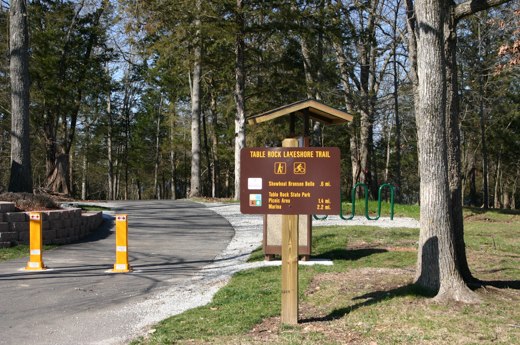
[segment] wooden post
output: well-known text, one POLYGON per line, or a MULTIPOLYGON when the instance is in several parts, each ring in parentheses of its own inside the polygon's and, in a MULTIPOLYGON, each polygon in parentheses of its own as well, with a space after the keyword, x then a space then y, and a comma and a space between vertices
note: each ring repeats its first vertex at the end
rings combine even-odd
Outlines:
POLYGON ((281 298, 282 302, 281 323, 288 324, 294 325, 298 323, 298 215, 282 215, 282 294, 281 298))
MULTIPOLYGON (((298 215, 282 215, 282 297, 281 295, 282 305, 281 320, 282 324, 287 324, 294 325, 298 323, 298 244, 298 215)), ((298 147, 298 140, 290 138, 282 140, 282 147, 298 147)))

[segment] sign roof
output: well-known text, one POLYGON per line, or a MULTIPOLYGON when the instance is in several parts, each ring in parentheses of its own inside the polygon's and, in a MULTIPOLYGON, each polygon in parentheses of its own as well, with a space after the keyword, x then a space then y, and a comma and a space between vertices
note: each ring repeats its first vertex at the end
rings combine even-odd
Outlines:
POLYGON ((306 112, 309 116, 309 117, 317 121, 326 125, 340 124, 349 121, 353 121, 353 116, 349 114, 326 105, 314 100, 305 100, 283 106, 260 114, 254 115, 248 118, 248 124, 255 124, 275 119, 287 115, 296 114, 304 117, 306 112))

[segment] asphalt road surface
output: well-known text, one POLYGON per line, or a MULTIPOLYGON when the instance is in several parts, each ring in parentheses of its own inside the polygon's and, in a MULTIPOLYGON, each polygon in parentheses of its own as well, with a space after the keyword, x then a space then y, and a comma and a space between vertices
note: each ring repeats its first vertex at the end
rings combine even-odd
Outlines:
POLYGON ((115 263, 115 231, 113 221, 107 220, 94 236, 80 243, 63 246, 43 253, 43 260, 49 270, 42 272, 31 272, 19 271, 27 264, 27 258, 0 263, 0 344, 48 345, 73 344, 108 344, 122 338, 132 320, 107 311, 118 310, 147 298, 150 294, 160 292, 172 284, 187 282, 204 266, 209 264, 228 244, 233 237, 234 231, 227 221, 202 205, 187 201, 157 201, 113 202, 117 213, 129 214, 129 260, 134 272, 122 274, 106 273, 115 263))

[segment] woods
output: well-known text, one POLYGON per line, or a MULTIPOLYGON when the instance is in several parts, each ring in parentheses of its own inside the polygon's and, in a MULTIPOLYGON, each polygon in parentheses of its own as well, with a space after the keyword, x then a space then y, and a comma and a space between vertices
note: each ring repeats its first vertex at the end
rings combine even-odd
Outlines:
POLYGON ((309 97, 352 114, 355 120, 348 125, 325 127, 315 122, 310 138, 313 146, 338 146, 342 153, 342 193, 346 196, 357 182, 367 183, 373 197, 381 183, 393 183, 401 203, 421 203, 421 231, 416 282, 439 293, 439 298, 473 301, 473 297, 466 284, 474 281, 465 258, 462 206, 518 209, 520 174, 520 77, 520 9, 515 1, 497 8, 507 0, 453 2, 410 0, 337 1, 323 0, 260 2, 242 1, 145 1, 137 0, 1 1, 0 18, 2 32, 0 74, 0 188, 12 191, 42 190, 83 199, 155 199, 197 197, 239 198, 240 148, 256 146, 279 146, 290 130, 284 119, 246 127, 246 117, 309 97))
MULTIPOLYGON (((380 183, 389 182, 397 186, 399 200, 412 203, 419 201, 417 167, 417 135, 415 130, 414 93, 415 54, 410 23, 416 19, 404 1, 339 2, 323 1, 277 2, 272 5, 242 1, 205 1, 195 6, 190 2, 104 1, 85 0, 81 1, 28 1, 28 31, 30 36, 31 134, 34 187, 78 197, 124 199, 185 197, 192 196, 238 197, 235 178, 239 167, 236 153, 243 146, 278 145, 288 131, 283 120, 264 126, 245 127, 245 117, 309 97, 354 114, 354 123, 337 128, 313 126, 312 145, 339 146, 343 155, 344 194, 357 182, 367 182, 373 192, 380 183)), ((517 149, 518 121, 518 35, 515 31, 517 4, 465 17, 455 29, 459 39, 456 47, 455 94, 460 97, 459 117, 452 126, 461 130, 460 146, 460 203, 475 206, 517 208, 519 164, 509 153, 517 149)), ((8 143, 11 115, 7 41, 3 40, 5 55, 2 65, 1 129, 2 166, 7 167, 9 149, 17 147, 8 143)), ((3 1, 1 14, 4 24, 9 22, 9 3, 3 1)), ((9 167, 0 177, 4 190, 9 186, 9 167)), ((459 16, 469 11, 458 5, 459 16)))

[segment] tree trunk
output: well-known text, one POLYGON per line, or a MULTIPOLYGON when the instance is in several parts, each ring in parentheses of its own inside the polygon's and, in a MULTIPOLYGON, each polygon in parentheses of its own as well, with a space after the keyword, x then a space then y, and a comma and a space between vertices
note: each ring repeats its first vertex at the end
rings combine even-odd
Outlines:
POLYGON ((470 166, 469 177, 470 189, 469 204, 472 206, 477 206, 477 198, 476 177, 476 172, 477 170, 475 164, 475 157, 474 153, 472 153, 470 159, 470 166))
POLYGON ((69 180, 69 153, 61 152, 56 156, 55 163, 50 175, 47 178, 47 188, 53 191, 58 191, 66 195, 70 195, 71 191, 68 184, 69 180))
POLYGON ((416 284, 437 293, 436 300, 453 300, 473 303, 477 298, 465 284, 457 266, 456 253, 454 247, 455 239, 452 231, 452 218, 450 214, 451 203, 449 189, 448 168, 445 107, 446 99, 446 84, 444 50, 444 11, 442 7, 443 0, 419 0, 416 4, 417 31, 417 61, 418 85, 415 109, 418 134, 421 212, 420 217, 421 228, 419 241, 418 264, 416 276, 416 284))
POLYGON ((210 107, 212 126, 213 129, 211 133, 212 151, 211 149, 212 158, 211 156, 212 164, 211 168, 212 184, 212 189, 211 194, 214 199, 220 196, 220 166, 218 156, 218 149, 219 145, 218 134, 217 108, 217 101, 214 93, 212 91, 210 94, 210 107))
POLYGON ((160 201, 161 197, 160 188, 158 179, 160 160, 160 141, 161 119, 162 109, 163 97, 161 92, 160 99, 157 113, 156 126, 155 160, 154 169, 154 182, 155 198, 160 201))
MULTIPOLYGON (((112 136, 113 120, 111 106, 111 97, 110 90, 108 90, 107 95, 107 102, 106 107, 108 122, 107 131, 106 136, 107 134, 107 148, 108 170, 108 191, 107 200, 115 200, 115 192, 114 194, 115 186, 114 184, 115 180, 114 172, 113 151, 112 136)), ((108 71, 108 65, 107 68, 108 71)))
POLYGON ((389 174, 390 169, 391 149, 391 140, 392 124, 390 120, 390 116, 388 114, 385 123, 385 127, 384 132, 386 136, 386 158, 385 163, 384 182, 388 182, 390 177, 389 174))
POLYGON ((197 14, 194 23, 195 28, 196 28, 193 58, 193 70, 191 94, 191 152, 192 156, 191 161, 191 167, 190 190, 189 197, 198 197, 201 195, 200 186, 200 180, 201 176, 200 169, 200 156, 201 152, 200 143, 200 118, 201 114, 200 93, 201 80, 202 58, 201 25, 200 15, 201 9, 201 0, 196 0, 196 6, 197 14))
POLYGON ((457 39, 455 30, 456 24, 454 16, 454 9, 451 2, 444 2, 444 50, 446 65, 446 99, 445 106, 448 168, 448 175, 451 207, 450 207, 455 244, 456 264, 465 282, 474 282, 475 280, 470 271, 466 256, 464 236, 463 204, 461 166, 461 146, 460 133, 458 75, 456 56, 456 49, 457 39))
MULTIPOLYGON (((396 202, 402 202, 401 189, 400 190, 402 184, 401 179, 401 126, 399 102, 399 66, 397 62, 397 57, 398 35, 399 35, 398 28, 399 10, 401 2, 399 0, 399 4, 396 9, 393 25, 394 38, 392 47, 393 61, 392 65, 393 71, 393 93, 394 107, 395 129, 395 183, 398 191, 396 197, 396 202)), ((385 181, 388 182, 388 176, 385 181)))
POLYGON ((87 123, 85 127, 85 145, 83 154, 82 158, 81 179, 81 199, 86 201, 87 197, 87 189, 88 183, 87 185, 88 177, 88 156, 90 140, 90 124, 87 123))
POLYGON ((203 112, 202 115, 203 138, 204 148, 204 153, 206 164, 206 170, 208 174, 208 178, 202 179, 205 181, 202 191, 203 195, 208 195, 210 191, 214 189, 212 185, 213 181, 213 177, 211 175, 212 170, 211 165, 211 150, 209 146, 208 136, 208 124, 207 126, 208 118, 208 112, 203 112))
POLYGON ((125 123, 124 152, 123 156, 124 164, 124 179, 125 183, 124 194, 124 200, 128 200, 129 196, 129 153, 130 131, 130 110, 128 105, 128 108, 124 109, 125 123))
POLYGON ((237 0, 236 5, 236 19, 237 29, 235 41, 235 77, 236 79, 234 96, 236 105, 235 126, 235 137, 234 160, 235 165, 234 172, 235 177, 234 192, 234 199, 240 199, 240 150, 245 147, 246 142, 245 123, 245 75, 244 56, 245 52, 244 27, 243 0, 237 0))
MULTIPOLYGON (((359 160, 360 164, 359 169, 359 182, 366 183, 370 188, 371 176, 371 168, 370 164, 371 160, 370 154, 371 132, 372 123, 371 114, 366 110, 362 108, 360 116, 360 136, 358 149, 359 151, 359 160)), ((361 188, 360 191, 361 194, 361 188)))
POLYGON ((176 189, 177 181, 176 156, 174 142, 175 123, 174 118, 175 114, 171 114, 170 117, 170 170, 171 168, 170 175, 171 200, 177 199, 177 193, 176 189))
POLYGON ((499 153, 499 154, 496 166, 495 179, 494 196, 494 200, 493 207, 496 209, 500 209, 502 205, 501 204, 500 200, 501 180, 501 175, 502 171, 501 166, 501 153, 499 153))
POLYGON ((10 38, 9 42, 10 46, 10 72, 11 94, 11 159, 9 191, 14 192, 33 192, 32 170, 31 164, 29 110, 29 91, 30 87, 29 72, 29 42, 26 1, 22 0, 11 0, 10 5, 10 38))
POLYGON ((516 209, 516 202, 517 184, 520 173, 520 169, 517 169, 516 175, 514 180, 512 189, 511 198, 511 209, 514 210, 516 209))
MULTIPOLYGON (((484 73, 483 66, 480 66, 479 81, 479 105, 480 127, 482 153, 483 171, 483 207, 486 211, 489 206, 489 178, 488 161, 487 144, 485 132, 486 132, 486 122, 484 101, 484 73)), ((480 43, 479 46, 479 55, 483 55, 480 51, 480 43)), ((480 33, 480 26, 479 29, 479 40, 481 40, 480 33)))
POLYGON ((509 192, 506 186, 503 190, 502 195, 502 204, 504 209, 506 209, 506 210, 511 208, 511 200, 509 192))
POLYGON ((87 156, 86 151, 82 158, 82 170, 81 189, 81 198, 82 200, 86 200, 87 196, 87 179, 88 165, 87 156))

